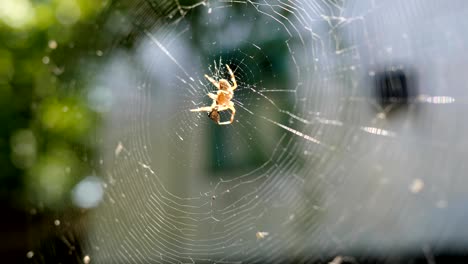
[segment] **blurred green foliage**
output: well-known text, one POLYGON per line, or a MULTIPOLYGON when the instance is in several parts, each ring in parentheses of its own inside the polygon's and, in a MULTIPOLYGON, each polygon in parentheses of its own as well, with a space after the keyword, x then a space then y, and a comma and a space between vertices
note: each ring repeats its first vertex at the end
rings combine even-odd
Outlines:
POLYGON ((88 143, 89 136, 96 127, 97 115, 87 106, 85 86, 79 75, 80 48, 77 44, 85 37, 79 34, 82 27, 89 26, 106 6, 106 1, 84 0, 0 0, 0 104, 0 155, 0 199, 21 208, 26 208, 25 205, 40 206, 53 209, 66 206, 71 189, 77 181, 91 172, 89 160, 93 155, 93 146, 88 143))

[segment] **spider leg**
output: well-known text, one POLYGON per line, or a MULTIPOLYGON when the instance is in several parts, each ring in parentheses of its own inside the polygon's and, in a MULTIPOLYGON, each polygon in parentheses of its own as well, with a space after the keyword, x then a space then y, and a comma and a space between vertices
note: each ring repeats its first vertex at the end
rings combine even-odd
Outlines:
POLYGON ((210 106, 206 106, 208 107, 201 107, 196 109, 192 109, 189 111, 194 112, 210 112, 214 109, 210 106))
POLYGON ((216 103, 217 95, 212 93, 208 93, 207 95, 212 99, 213 99, 213 102, 211 106, 201 107, 196 109, 192 109, 189 111, 194 112, 210 112, 216 107, 216 103))
POLYGON ((224 111, 229 109, 229 106, 219 106, 216 108, 218 112, 224 111))
POLYGON ((232 90, 235 90, 237 87, 237 83, 233 72, 229 66, 229 65, 226 64, 226 66, 228 70, 231 77, 231 81, 233 84, 232 90))
POLYGON ((219 89, 219 83, 212 78, 205 74, 205 76, 204 74, 205 78, 207 78, 213 85, 219 89))
POLYGON ((229 102, 229 108, 231 111, 231 115, 230 122, 231 124, 234 120, 234 117, 236 113, 235 106, 234 108, 234 104, 233 102, 229 102))
POLYGON ((222 122, 218 122, 218 125, 225 125, 232 124, 234 120, 234 118, 236 111, 234 107, 234 105, 232 101, 231 103, 230 101, 229 106, 224 106, 219 108, 218 111, 229 110, 227 109, 231 110, 231 117, 229 121, 222 122))
POLYGON ((217 95, 212 93, 209 93, 207 94, 211 99, 216 100, 217 100, 217 95))

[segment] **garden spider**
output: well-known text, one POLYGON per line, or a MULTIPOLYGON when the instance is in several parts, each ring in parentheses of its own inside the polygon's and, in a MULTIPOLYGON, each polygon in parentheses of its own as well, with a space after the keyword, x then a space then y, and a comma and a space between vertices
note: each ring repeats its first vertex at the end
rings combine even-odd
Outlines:
POLYGON ((214 101, 211 106, 202 107, 195 109, 189 110, 192 112, 209 112, 208 117, 219 125, 227 125, 233 122, 236 111, 234 107, 234 103, 231 101, 234 95, 234 91, 237 87, 237 82, 236 82, 234 74, 227 63, 226 66, 229 72, 233 86, 225 79, 221 79, 217 81, 205 74, 204 76, 215 86, 219 89, 216 94, 210 93, 206 94, 214 101), (226 110, 231 110, 231 116, 230 121, 220 122, 220 117, 219 112, 226 110))

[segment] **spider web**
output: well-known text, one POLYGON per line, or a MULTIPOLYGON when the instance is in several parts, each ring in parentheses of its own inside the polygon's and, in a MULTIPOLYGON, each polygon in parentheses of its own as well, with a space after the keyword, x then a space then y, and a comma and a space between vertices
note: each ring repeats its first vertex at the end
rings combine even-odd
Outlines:
MULTIPOLYGON (((103 128, 101 168, 106 193, 103 204, 90 215, 91 231, 87 239, 85 252, 94 262, 149 263, 232 263, 279 262, 286 259, 299 261, 323 257, 331 261, 333 256, 358 252, 372 255, 385 250, 419 250, 430 241, 458 241, 467 237, 446 229, 441 216, 454 214, 458 203, 467 197, 462 186, 466 140, 462 136, 466 130, 465 122, 457 123, 466 106, 466 97, 458 75, 448 67, 455 62, 459 69, 467 66, 462 47, 467 44, 462 34, 467 25, 455 19, 465 15, 463 1, 452 1, 449 5, 433 1, 347 1, 331 0, 309 1, 171 1, 116 1, 111 9, 108 27, 117 28, 132 45, 126 48, 119 41, 103 65, 96 88, 105 90, 111 99, 103 128), (372 82, 383 68, 406 70, 417 67, 419 89, 406 110, 394 111, 378 104, 372 94, 372 82), (203 113, 193 113, 188 110, 212 104, 206 93, 217 91, 203 75, 230 80, 225 64, 232 68, 239 86, 233 99, 237 112, 233 125, 217 126, 203 113)), ((222 120, 229 119, 230 113, 222 112, 222 120)), ((453 217, 454 226, 461 217, 453 217)))

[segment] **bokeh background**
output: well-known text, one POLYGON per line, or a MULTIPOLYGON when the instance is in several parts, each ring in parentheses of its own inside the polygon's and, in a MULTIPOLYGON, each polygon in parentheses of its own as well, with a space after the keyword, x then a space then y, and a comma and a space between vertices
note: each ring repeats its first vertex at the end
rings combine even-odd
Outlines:
POLYGON ((54 239, 59 240, 60 236, 51 230, 57 215, 76 213, 78 208, 72 205, 71 191, 84 178, 94 175, 93 166, 97 146, 90 140, 99 123, 99 113, 89 105, 88 101, 86 81, 93 71, 93 57, 98 57, 96 39, 84 36, 96 30, 97 22, 107 4, 102 1, 7 1, 0 3, 0 97, 1 117, 0 162, 2 170, 0 177, 0 197, 2 212, 1 228, 2 240, 0 247, 6 261, 25 262, 25 254, 45 241, 53 247, 54 239))
MULTIPOLYGON (((316 1, 146 0, 1 0, 0 5, 0 206, 0 250, 2 259, 10 263, 273 263, 285 262, 356 263, 377 261, 389 263, 407 262, 411 255, 433 264, 443 254, 465 255, 467 246, 468 196, 466 172, 468 84, 467 27, 468 4, 464 1, 353 1, 331 0, 316 1), (212 103, 205 94, 216 90, 203 75, 229 79, 225 64, 233 68, 239 86, 233 99, 237 112, 234 123, 227 126, 217 126, 206 115, 188 111, 212 103)), ((230 118, 228 113, 222 113, 222 120, 230 118)))

